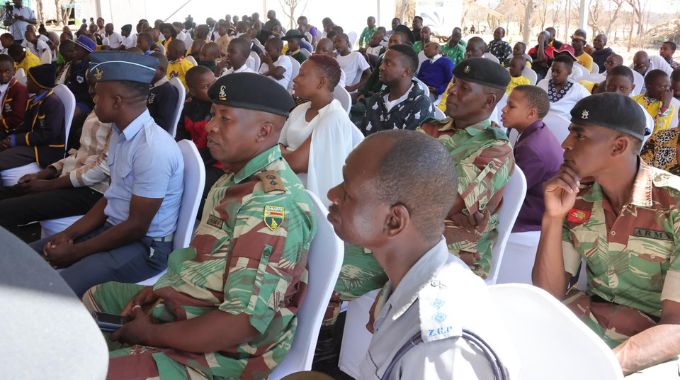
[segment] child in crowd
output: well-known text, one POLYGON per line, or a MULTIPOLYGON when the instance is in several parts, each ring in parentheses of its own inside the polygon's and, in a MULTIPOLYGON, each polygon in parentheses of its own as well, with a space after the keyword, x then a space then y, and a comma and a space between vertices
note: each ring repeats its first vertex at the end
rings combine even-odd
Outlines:
POLYGON ((663 70, 651 70, 645 77, 645 83, 646 93, 638 95, 632 98, 642 106, 654 120, 655 127, 654 132, 676 127, 678 124, 678 108, 673 103, 673 92, 669 76, 663 70))
POLYGON ((673 91, 673 95, 675 99, 680 100, 680 69, 676 69, 672 72, 671 77, 671 86, 673 91))
POLYGON ((26 75, 28 74, 30 68, 40 65, 41 63, 40 59, 35 55, 28 50, 20 45, 14 44, 8 48, 8 53, 14 61, 16 65, 16 69, 23 69, 26 75))
POLYGON ((526 43, 525 45, 522 41, 516 43, 513 47, 513 57, 515 56, 519 56, 524 58, 525 60, 525 65, 530 68, 531 68, 532 57, 527 54, 526 53, 526 43))
POLYGON ((215 76, 209 68, 202 66, 195 66, 188 70, 186 77, 189 90, 187 99, 184 106, 177 129, 176 140, 189 139, 195 143, 200 153, 206 168, 206 179, 205 186, 198 215, 202 215, 203 204, 207 196, 208 192, 217 179, 224 173, 222 165, 212 157, 207 146, 207 139, 208 133, 205 128, 211 117, 211 111, 212 103, 208 95, 208 89, 215 81, 215 76))
POLYGON ((168 63, 167 74, 168 79, 172 79, 174 77, 178 77, 187 90, 187 84, 185 78, 187 71, 194 66, 192 63, 185 59, 185 53, 186 51, 184 42, 180 40, 174 40, 167 46, 169 46, 167 54, 168 63))
POLYGON ((265 42, 265 50, 266 54, 261 55, 262 65, 260 69, 260 74, 270 77, 278 82, 284 88, 288 89, 292 76, 292 65, 290 56, 282 55, 282 40, 277 38, 271 38, 265 42))
POLYGON ((527 62, 523 56, 519 55, 516 55, 511 58, 510 62, 509 71, 511 76, 511 80, 506 90, 506 94, 510 94, 510 93, 515 87, 523 85, 529 85, 531 84, 530 80, 522 75, 524 69, 527 62))
POLYGON ((177 89, 170 84, 166 76, 168 61, 165 56, 157 52, 151 55, 159 60, 155 75, 152 81, 153 87, 151 88, 147 102, 147 107, 152 117, 160 127, 169 132, 174 121, 174 116, 177 105, 179 95, 177 89))
POLYGON ((150 55, 155 52, 160 52, 160 47, 154 43, 153 38, 151 34, 147 32, 142 32, 137 37, 137 43, 136 47, 142 50, 145 55, 150 55))
POLYGON ((445 91, 453 76, 454 63, 448 57, 440 55, 440 47, 438 43, 434 42, 428 42, 424 48, 424 53, 427 58, 421 65, 417 78, 426 84, 430 90, 430 95, 434 101, 445 91))
POLYGON ((225 75, 233 73, 244 72, 254 72, 251 68, 246 65, 246 63, 250 55, 250 42, 244 38, 240 37, 230 41, 227 52, 227 56, 225 60, 223 60, 224 64, 224 68, 221 75, 225 75))
POLYGON ((200 51, 198 59, 198 63, 199 65, 207 67, 216 74, 217 66, 217 60, 220 56, 219 47, 215 42, 209 42, 204 44, 200 51))
POLYGON ((8 55, 2 54, 0 57, 0 91, 2 94, 2 99, 0 113, 0 141, 11 134, 18 128, 23 126, 26 107, 28 100, 28 94, 27 87, 15 79, 14 61, 8 55))
POLYGON ((544 209, 543 190, 543 183, 554 176, 558 171, 563 161, 563 150, 554 135, 542 121, 550 109, 550 104, 547 93, 539 87, 527 85, 521 85, 514 88, 508 98, 506 106, 502 110, 502 121, 505 128, 518 130, 519 137, 513 148, 516 163, 521 169, 526 177, 527 193, 512 232, 540 231, 542 217, 544 209))

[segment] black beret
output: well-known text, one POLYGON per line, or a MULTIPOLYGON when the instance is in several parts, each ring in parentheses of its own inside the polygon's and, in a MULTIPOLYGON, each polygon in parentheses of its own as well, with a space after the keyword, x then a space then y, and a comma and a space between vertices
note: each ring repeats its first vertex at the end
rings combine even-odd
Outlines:
POLYGON ((290 111, 295 104, 291 95, 279 84, 275 81, 263 75, 252 73, 233 73, 219 78, 208 90, 208 95, 213 103, 234 107, 266 112, 287 117, 290 111))
POLYGON ((476 83, 486 86, 499 89, 506 89, 511 79, 510 75, 507 70, 498 63, 485 58, 470 58, 463 61, 456 65, 453 71, 453 75, 457 78, 476 83))
POLYGON ((40 87, 46 89, 50 89, 55 87, 56 73, 56 66, 52 64, 43 64, 29 68, 28 72, 28 76, 40 87))
POLYGON ((580 100, 571 110, 571 123, 581 125, 595 125, 608 128, 628 134, 642 141, 645 134, 645 117, 644 112, 640 106, 633 100, 629 97, 615 93, 603 93, 589 96, 580 100))

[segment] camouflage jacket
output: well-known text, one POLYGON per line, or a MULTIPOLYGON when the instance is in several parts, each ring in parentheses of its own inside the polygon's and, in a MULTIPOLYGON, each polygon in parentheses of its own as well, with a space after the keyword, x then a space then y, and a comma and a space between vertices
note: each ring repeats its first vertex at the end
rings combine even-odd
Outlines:
POLYGON ((197 370, 205 374, 218 377, 258 379, 263 378, 281 361, 290 348, 297 324, 295 316, 307 284, 307 255, 316 226, 311 210, 312 204, 298 178, 282 158, 279 147, 275 146, 255 157, 238 172, 224 175, 214 184, 207 198, 202 218, 189 248, 175 250, 169 258, 167 272, 153 288, 163 301, 153 312, 155 317, 161 320, 179 320, 188 319, 216 310, 236 315, 245 314, 249 316, 250 324, 261 334, 253 341, 233 347, 225 352, 202 354, 172 355, 172 359, 191 367, 193 363, 199 363, 197 370))
POLYGON ((439 129, 423 128, 425 132, 438 139, 448 150, 454 162, 458 177, 458 193, 464 202, 463 214, 469 215, 478 211, 483 217, 478 226, 473 230, 458 225, 450 219, 446 221, 445 237, 450 251, 456 255, 460 250, 479 254, 479 258, 471 269, 477 274, 484 278, 488 275, 491 265, 492 248, 497 238, 498 212, 501 205, 504 189, 514 168, 513 151, 504 132, 488 119, 463 129, 456 130, 451 119, 445 119, 437 123, 439 129))
POLYGON ((583 256, 586 260, 588 277, 588 294, 598 296, 607 301, 631 307, 656 317, 661 316, 661 301, 665 299, 680 302, 680 261, 677 256, 680 249, 680 177, 652 167, 641 161, 634 184, 630 203, 624 205, 617 217, 608 200, 603 195, 600 185, 595 182, 581 190, 574 206, 567 215, 563 225, 563 251, 565 270, 575 276, 583 256))

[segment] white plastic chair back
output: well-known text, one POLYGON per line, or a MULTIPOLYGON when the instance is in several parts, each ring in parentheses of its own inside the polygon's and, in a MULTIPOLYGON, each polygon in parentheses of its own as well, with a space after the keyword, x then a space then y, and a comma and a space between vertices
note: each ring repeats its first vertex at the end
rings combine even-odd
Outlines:
MULTIPOLYGON (((205 184, 205 166, 198 150, 193 142, 189 140, 180 140, 178 144, 184 163, 184 179, 182 199, 180 205, 179 214, 173 244, 173 249, 185 248, 189 246, 193 233, 200 201, 202 196, 205 184)), ((140 282, 137 284, 149 286, 154 285, 157 281, 166 271, 165 270, 146 280, 140 282)))
POLYGON ((369 320, 370 309, 376 298, 379 290, 374 290, 354 300, 348 302, 347 311, 338 366, 345 373, 356 379, 360 378, 359 373, 359 369, 362 362, 367 354, 372 335, 365 327, 369 320))
POLYGON ((39 255, 35 251, 5 230, 0 227, 0 243, 5 254, 0 255, 0 294, 4 307, 0 317, 0 323, 3 327, 0 335, 3 343, 0 347, 0 355, 2 359, 2 377, 6 379, 105 379, 109 360, 107 345, 98 327, 79 299, 54 269, 39 255), (62 356, 56 352, 69 352, 62 356))
POLYGON ((503 316, 504 322, 515 346, 517 355, 520 361, 520 380, 544 380, 548 377, 552 380, 593 379, 604 380, 614 380, 623 379, 622 371, 612 350, 565 306, 544 290, 527 284, 502 284, 489 287, 489 291, 499 311, 503 316))
POLYGON ((356 32, 352 31, 348 33, 347 34, 349 42, 349 47, 352 51, 355 44, 357 41, 358 36, 356 32))
POLYGON ((46 49, 48 50, 43 51, 39 58, 40 58, 41 64, 50 64, 52 61, 52 52, 50 49, 46 49))
POLYGON ((442 120, 446 118, 446 116, 444 112, 440 109, 437 107, 435 107, 434 112, 434 118, 437 120, 442 120))
MULTIPOLYGON (((64 84, 59 84, 53 90, 54 94, 62 101, 64 108, 64 131, 65 139, 64 146, 66 151, 71 124, 73 118, 75 107, 75 98, 69 89, 64 84)), ((5 170, 0 172, 0 176, 2 179, 2 185, 5 187, 10 187, 16 185, 19 179, 24 175, 39 172, 40 168, 36 162, 18 167, 5 170)), ((16 72, 22 71, 24 69, 20 69, 16 72)))
POLYGON ((23 68, 19 68, 15 73, 15 79, 21 83, 25 85, 27 84, 27 79, 26 74, 23 68))
POLYGON ((297 60, 291 57, 289 57, 290 62, 291 60, 291 64, 292 70, 290 80, 288 84, 288 91, 292 93, 293 81, 298 74, 300 69, 301 65, 297 60))
POLYGON ((425 55, 424 50, 421 50, 418 54, 418 70, 415 72, 418 73, 420 72, 420 68, 422 64, 427 58, 425 55))
POLYGON ((488 59, 496 63, 499 63, 500 65, 500 62, 498 58, 492 54, 488 52, 483 54, 482 58, 488 59))
POLYGON ((598 74, 600 73, 600 69, 599 65, 595 62, 592 63, 591 73, 594 74, 598 74))
POLYGON ((537 74, 534 70, 530 68, 525 66, 524 70, 523 68, 522 76, 527 77, 525 78, 529 79, 531 85, 536 85, 538 78, 537 74))
POLYGON ((557 140, 560 144, 565 140, 569 133, 569 129, 570 121, 557 113, 549 112, 543 120, 543 121, 548 128, 555 136, 557 140))
POLYGON ((497 239, 492 249, 492 256, 491 269, 485 281, 490 285, 495 284, 497 280, 504 254, 506 244, 523 203, 527 189, 526 179, 522 171, 516 164, 514 170, 504 190, 502 203, 499 212, 499 217, 498 234, 497 239))
POLYGON ((644 93, 645 89, 644 77, 639 73, 631 68, 632 72, 633 72, 634 82, 634 88, 630 95, 631 96, 635 96, 641 94, 639 93, 644 93))
POLYGON ((426 97, 428 97, 430 96, 430 92, 428 86, 423 82, 421 80, 414 76, 412 79, 417 82, 417 83, 419 86, 423 91, 426 97))
POLYGON ((351 108, 351 96, 344 87, 338 85, 334 88, 333 95, 334 99, 337 99, 341 104, 345 110, 349 113, 351 108))
POLYGON ((186 95, 186 91, 184 87, 179 78, 175 77, 168 82, 178 91, 178 99, 176 108, 173 117, 169 132, 174 139, 176 135, 177 126, 179 122, 182 112, 186 95))
POLYGON ((282 362, 269 374, 269 379, 277 380, 296 372, 310 370, 323 317, 341 268, 344 255, 344 243, 335 233, 331 225, 326 218, 328 212, 319 198, 311 192, 307 191, 312 201, 317 227, 317 231, 311 243, 308 259, 309 282, 307 288, 307 293, 297 315, 298 323, 291 347, 282 362))
POLYGON ((198 66, 198 64, 195 58, 191 55, 187 55, 185 58, 186 60, 192 64, 194 65, 192 66, 198 66))
POLYGON ((255 72, 259 72, 260 67, 261 63, 261 59, 257 53, 253 51, 251 51, 249 56, 246 61, 246 65, 250 68, 255 72))

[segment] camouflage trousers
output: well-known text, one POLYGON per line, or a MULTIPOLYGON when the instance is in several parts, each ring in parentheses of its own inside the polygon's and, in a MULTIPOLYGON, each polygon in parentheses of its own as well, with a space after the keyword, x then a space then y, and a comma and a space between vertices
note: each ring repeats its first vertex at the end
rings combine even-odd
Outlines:
MULTIPOLYGON (((135 345, 136 346, 124 346, 110 340, 108 334, 105 334, 110 356, 107 379, 112 380, 153 379, 167 380, 204 379, 238 379, 245 365, 234 359, 233 377, 224 377, 211 375, 210 366, 206 359, 206 355, 189 353, 175 350, 135 345)), ((127 303, 144 287, 139 285, 110 282, 89 289, 83 296, 83 303, 89 311, 96 311, 113 314, 120 314, 127 303)))

